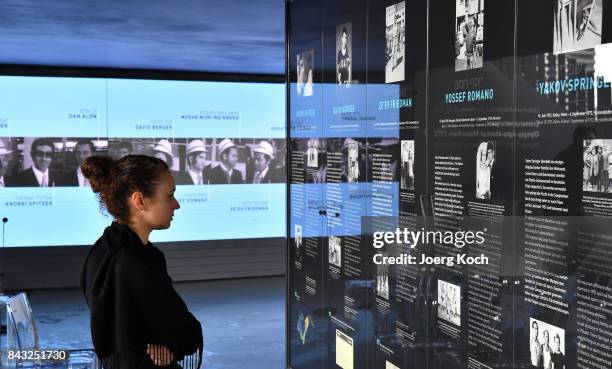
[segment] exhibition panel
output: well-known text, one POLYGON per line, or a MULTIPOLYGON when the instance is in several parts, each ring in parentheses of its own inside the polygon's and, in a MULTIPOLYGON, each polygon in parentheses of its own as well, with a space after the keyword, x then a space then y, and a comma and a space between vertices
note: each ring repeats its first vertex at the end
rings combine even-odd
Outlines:
POLYGON ((493 1, 486 0, 320 1, 294 0, 288 4, 288 48, 289 200, 290 245, 288 307, 287 329, 287 367, 301 368, 555 368, 612 368, 609 323, 612 319, 612 252, 609 220, 612 213, 612 144, 608 126, 612 118, 612 5, 605 0, 493 1))

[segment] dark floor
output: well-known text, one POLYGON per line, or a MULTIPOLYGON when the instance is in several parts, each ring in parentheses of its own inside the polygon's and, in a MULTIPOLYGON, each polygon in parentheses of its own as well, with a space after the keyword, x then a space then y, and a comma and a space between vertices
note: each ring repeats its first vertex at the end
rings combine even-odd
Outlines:
MULTIPOLYGON (((282 369, 285 364, 285 301, 285 277, 258 278, 202 282, 176 283, 175 288, 184 299, 191 311, 202 323, 205 345, 203 368, 210 369, 282 369)), ((79 349, 92 347, 89 329, 89 310, 79 289, 66 289, 62 290, 36 291, 28 293, 38 326, 41 347, 46 349, 57 348, 79 349)))

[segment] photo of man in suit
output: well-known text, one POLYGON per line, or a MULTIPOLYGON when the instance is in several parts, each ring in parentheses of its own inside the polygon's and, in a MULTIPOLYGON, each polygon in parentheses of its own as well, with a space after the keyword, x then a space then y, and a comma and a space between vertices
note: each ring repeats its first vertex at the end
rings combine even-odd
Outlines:
POLYGON ((218 149, 220 161, 218 165, 210 170, 210 184, 239 184, 243 183, 242 174, 239 170, 235 168, 239 160, 237 147, 235 145, 231 140, 226 138, 221 141, 218 145, 218 149))
POLYGON ((207 184, 208 182, 206 167, 206 156, 207 150, 203 140, 197 139, 189 142, 186 147, 187 167, 187 173, 177 173, 175 179, 177 185, 200 185, 207 184))
POLYGON ((8 186, 7 183, 11 180, 7 177, 8 171, 9 156, 12 152, 11 150, 7 150, 4 142, 0 139, 0 187, 4 187, 8 186))
POLYGON ((19 187, 48 187, 55 186, 58 181, 57 174, 51 171, 50 169, 53 159, 53 142, 47 138, 37 138, 32 142, 30 153, 33 163, 33 165, 29 168, 18 172, 10 182, 10 186, 19 187))
POLYGON ((174 162, 174 154, 172 150, 172 146, 170 142, 166 139, 162 139, 152 148, 152 156, 162 160, 167 164, 170 169, 170 174, 174 177, 176 182, 181 175, 178 171, 172 169, 174 162))
POLYGON ((276 183, 280 182, 277 174, 273 169, 269 167, 270 162, 274 156, 274 150, 271 144, 266 141, 262 141, 253 148, 255 171, 251 183, 276 183))
POLYGON ((67 186, 90 187, 89 179, 85 178, 81 170, 81 166, 87 158, 93 155, 94 151, 94 146, 91 140, 79 140, 76 144, 74 150, 74 154, 76 161, 78 165, 77 168, 63 174, 58 185, 63 186, 67 186))

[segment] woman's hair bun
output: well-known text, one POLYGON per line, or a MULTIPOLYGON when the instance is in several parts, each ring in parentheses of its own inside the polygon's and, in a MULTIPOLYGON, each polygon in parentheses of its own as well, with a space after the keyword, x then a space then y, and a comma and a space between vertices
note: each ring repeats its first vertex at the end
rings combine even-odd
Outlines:
POLYGON ((80 167, 83 174, 89 181, 93 191, 96 193, 101 192, 111 180, 113 175, 112 170, 115 162, 111 157, 105 156, 89 156, 80 167))

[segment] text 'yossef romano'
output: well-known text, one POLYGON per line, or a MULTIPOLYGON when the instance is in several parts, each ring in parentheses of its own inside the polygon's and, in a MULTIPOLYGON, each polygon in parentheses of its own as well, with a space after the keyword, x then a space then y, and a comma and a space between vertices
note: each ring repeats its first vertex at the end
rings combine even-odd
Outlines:
MULTIPOLYGON (((408 246, 413 249, 420 245, 451 245, 459 249, 461 249, 467 245, 482 245, 485 241, 484 235, 486 230, 478 231, 427 231, 423 228, 418 231, 397 228, 395 231, 381 231, 373 233, 373 248, 380 249, 386 245, 393 244, 403 244, 408 246)), ((456 265, 489 264, 489 259, 484 253, 476 256, 469 256, 465 253, 458 253, 452 256, 427 256, 423 253, 419 257, 405 253, 393 256, 378 253, 373 256, 373 262, 376 264, 404 264, 443 265, 452 266, 456 265)))

